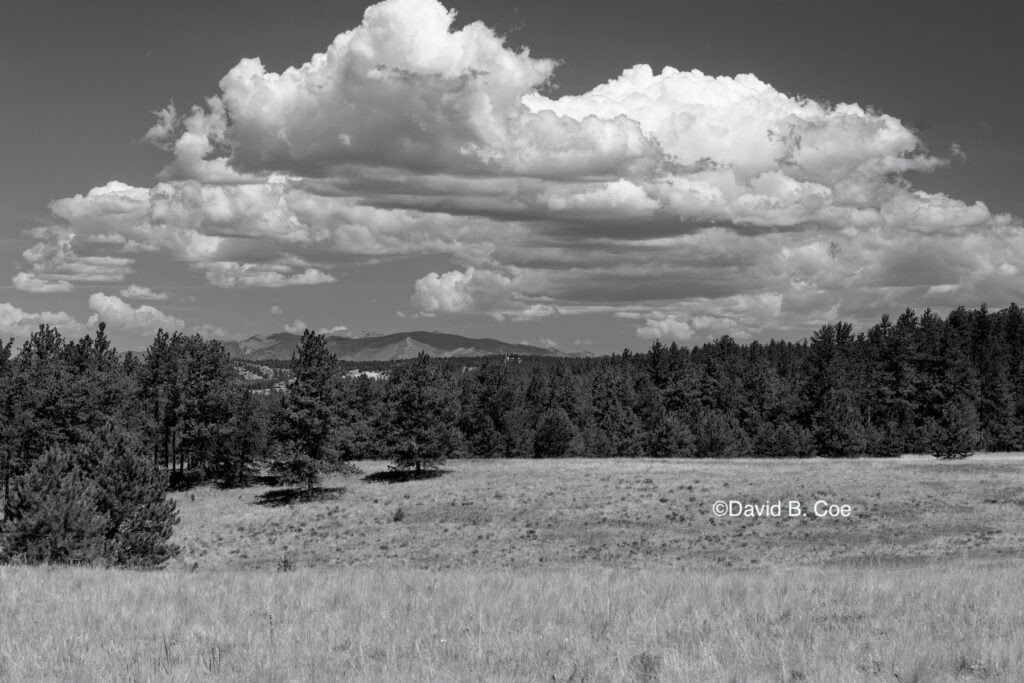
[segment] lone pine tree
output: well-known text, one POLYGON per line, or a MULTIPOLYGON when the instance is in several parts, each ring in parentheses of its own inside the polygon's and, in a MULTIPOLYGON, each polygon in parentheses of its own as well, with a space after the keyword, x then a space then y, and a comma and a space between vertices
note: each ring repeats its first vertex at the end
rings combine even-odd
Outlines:
POLYGON ((461 454, 464 450, 463 438, 457 427, 460 405, 457 387, 450 373, 431 360, 427 354, 421 352, 416 359, 395 368, 390 376, 385 393, 386 406, 383 435, 393 459, 393 468, 397 470, 412 471, 418 476, 425 471, 438 469, 446 458, 461 454))
POLYGON ((337 359, 327 348, 325 336, 306 329, 292 357, 294 380, 289 386, 281 402, 276 421, 275 436, 278 442, 277 456, 272 469, 287 483, 302 484, 309 492, 319 484, 321 472, 338 459, 338 454, 333 444, 338 424, 338 382, 337 359))

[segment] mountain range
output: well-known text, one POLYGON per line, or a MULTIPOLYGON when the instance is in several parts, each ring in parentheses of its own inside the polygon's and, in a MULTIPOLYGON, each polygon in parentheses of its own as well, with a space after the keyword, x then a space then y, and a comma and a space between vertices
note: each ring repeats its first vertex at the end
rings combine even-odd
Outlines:
MULTIPOLYGON (((500 355, 567 356, 585 355, 564 353, 555 349, 512 343, 491 339, 474 339, 452 334, 421 331, 412 331, 376 336, 365 336, 357 338, 334 336, 327 337, 327 348, 341 360, 358 361, 384 361, 414 358, 422 351, 434 357, 470 357, 500 355)), ((287 332, 282 332, 266 336, 256 335, 244 340, 226 342, 225 346, 233 356, 245 359, 289 360, 301 337, 287 332)))

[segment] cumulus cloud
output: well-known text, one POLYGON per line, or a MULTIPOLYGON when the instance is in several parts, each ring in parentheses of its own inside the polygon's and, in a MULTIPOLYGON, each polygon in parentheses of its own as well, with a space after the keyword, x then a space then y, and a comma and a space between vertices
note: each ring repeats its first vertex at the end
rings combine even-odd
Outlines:
POLYGON ((67 336, 79 336, 85 333, 85 327, 66 312, 45 312, 35 313, 26 311, 9 303, 0 303, 0 335, 22 338, 30 335, 41 325, 48 325, 57 329, 67 336))
MULTIPOLYGON (((785 93, 753 74, 711 75, 695 70, 637 64, 578 96, 553 96, 556 62, 506 45, 499 32, 476 21, 454 29, 454 13, 435 0, 385 0, 366 9, 362 21, 303 63, 275 74, 257 58, 242 59, 220 80, 219 91, 197 106, 163 108, 144 138, 169 154, 169 164, 152 188, 115 182, 51 203, 56 225, 30 232, 39 242, 21 255, 26 266, 14 284, 25 291, 67 291, 78 282, 122 282, 142 258, 166 258, 187 264, 216 287, 278 287, 334 283, 339 268, 425 255, 450 256, 451 271, 425 273, 415 282, 411 299, 419 315, 479 314, 524 321, 557 315, 616 314, 635 323, 639 337, 696 341, 720 334, 739 336, 803 330, 826 315, 872 318, 880 308, 1002 301, 1024 286, 1024 225, 982 204, 913 189, 906 173, 938 171, 949 162, 930 153, 918 133, 896 118, 859 103, 830 104, 785 93)), ((966 153, 954 144, 948 155, 963 162, 966 153)))
POLYGON ((147 334, 152 334, 161 328, 169 331, 182 330, 185 326, 183 321, 148 305, 133 307, 118 297, 97 292, 89 296, 88 305, 93 312, 88 321, 89 326, 94 326, 103 321, 116 328, 147 334))
POLYGON ((272 305, 270 309, 271 314, 275 315, 279 315, 283 314, 283 310, 280 306, 276 305, 272 305))
POLYGON ((304 322, 300 320, 296 320, 290 324, 285 324, 283 327, 284 331, 291 334, 300 335, 306 330, 308 326, 304 322))
POLYGON ((132 284, 128 288, 120 290, 120 294, 123 298, 142 300, 165 300, 169 298, 167 292, 156 292, 146 287, 138 285, 132 284))
POLYGON ((73 285, 66 280, 62 280, 58 279, 54 280, 41 279, 29 273, 22 272, 15 275, 12 279, 15 288, 21 291, 36 293, 61 293, 73 291, 73 285))
POLYGON ((348 328, 343 325, 337 325, 330 328, 321 328, 319 331, 320 334, 330 336, 348 336, 348 328))
POLYGON ((469 312, 485 312, 499 319, 509 315, 531 317, 528 312, 531 307, 524 292, 530 289, 527 276, 517 269, 508 269, 508 274, 492 270, 470 267, 463 271, 452 271, 442 274, 432 272, 416 281, 412 301, 425 314, 469 312))

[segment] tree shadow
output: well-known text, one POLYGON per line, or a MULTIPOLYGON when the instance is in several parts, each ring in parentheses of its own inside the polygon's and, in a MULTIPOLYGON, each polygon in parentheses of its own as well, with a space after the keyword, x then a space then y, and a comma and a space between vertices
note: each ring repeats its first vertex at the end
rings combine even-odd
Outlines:
POLYGON ((413 470, 396 470, 391 469, 384 471, 370 474, 363 477, 363 481, 370 483, 384 483, 393 484, 411 481, 424 480, 436 478, 448 473, 451 470, 443 469, 426 469, 422 470, 418 473, 413 470))
POLYGON ((312 489, 300 488, 291 488, 275 489, 262 493, 256 497, 255 504, 270 507, 280 507, 300 503, 319 502, 339 499, 346 491, 346 487, 316 487, 312 489))
POLYGON ((168 489, 171 491, 187 491, 195 488, 207 482, 200 471, 192 469, 184 472, 176 471, 172 471, 168 476, 168 489))

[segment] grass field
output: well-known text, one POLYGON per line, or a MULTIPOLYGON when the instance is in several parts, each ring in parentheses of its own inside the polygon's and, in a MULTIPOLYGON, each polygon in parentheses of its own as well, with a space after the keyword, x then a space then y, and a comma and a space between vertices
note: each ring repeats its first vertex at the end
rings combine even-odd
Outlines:
MULTIPOLYGON (((781 461, 589 460, 451 461, 443 477, 393 484, 368 481, 366 476, 327 479, 325 500, 288 505, 276 500, 270 486, 230 491, 207 487, 177 495, 182 520, 175 537, 184 550, 178 566, 217 569, 273 567, 286 557, 297 566, 378 566, 435 569, 521 569, 541 567, 606 567, 640 569, 712 569, 750 567, 918 565, 947 560, 982 562, 1021 557, 1024 550, 1024 460, 1011 456, 951 462, 916 456, 895 460, 797 460, 781 461), (751 502, 798 500, 808 509, 818 499, 851 506, 851 517, 715 518, 710 507, 718 500, 751 502)), ((384 462, 363 462, 364 476, 387 470, 384 462)))
POLYGON ((882 461, 454 461, 442 477, 396 484, 375 481, 387 463, 360 463, 365 475, 327 479, 321 499, 297 503, 270 486, 230 491, 207 487, 176 494, 183 520, 175 535, 183 555, 164 571, 146 573, 60 568, 0 567, 0 680, 475 681, 1019 681, 1024 675, 1024 544, 1024 458, 988 456, 956 463, 916 457, 882 461), (710 509, 715 500, 754 502, 798 500, 807 508, 819 499, 851 506, 850 518, 716 518, 710 509))

